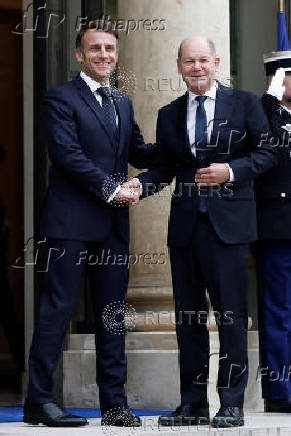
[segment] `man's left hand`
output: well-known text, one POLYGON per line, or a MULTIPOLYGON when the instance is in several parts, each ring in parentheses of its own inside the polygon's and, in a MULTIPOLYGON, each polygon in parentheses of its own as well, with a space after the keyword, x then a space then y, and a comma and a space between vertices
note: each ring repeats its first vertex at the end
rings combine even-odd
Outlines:
POLYGON ((205 168, 201 168, 197 170, 195 178, 195 182, 201 187, 215 186, 227 182, 230 178, 230 174, 229 169, 225 163, 212 163, 209 167, 205 168))

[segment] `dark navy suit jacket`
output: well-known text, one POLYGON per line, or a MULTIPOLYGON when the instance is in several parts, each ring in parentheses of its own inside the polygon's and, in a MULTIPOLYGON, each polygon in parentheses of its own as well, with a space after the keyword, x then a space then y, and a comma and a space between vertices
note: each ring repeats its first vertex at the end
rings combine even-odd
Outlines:
POLYGON ((276 146, 278 161, 278 166, 273 168, 258 179, 256 185, 256 192, 258 221, 259 239, 266 240, 291 240, 291 149, 290 134, 282 127, 291 123, 291 114, 287 111, 281 108, 277 99, 271 95, 265 94, 262 98, 262 103, 266 114, 268 118, 276 146))
POLYGON ((75 79, 59 87, 49 90, 44 97, 42 117, 44 138, 47 143, 51 164, 48 189, 41 214, 40 225, 40 237, 46 237, 90 241, 100 241, 105 239, 109 234, 114 223, 118 225, 121 235, 127 241, 129 236, 128 207, 114 207, 106 202, 118 185, 118 180, 126 178, 128 162, 138 168, 148 168, 155 146, 151 144, 146 145, 135 121, 132 105, 129 98, 115 89, 112 93, 119 120, 119 141, 117 141, 103 116, 102 108, 83 79, 78 75, 75 79))
POLYGON ((143 196, 150 195, 162 188, 161 183, 170 183, 176 177, 175 189, 172 199, 168 233, 168 245, 173 246, 185 246, 190 243, 196 220, 198 205, 198 189, 194 182, 197 168, 206 167, 213 163, 229 163, 234 173, 234 182, 208 189, 207 202, 207 207, 210 218, 217 234, 223 242, 230 244, 249 243, 257 238, 256 211, 254 196, 253 181, 255 177, 261 174, 276 164, 276 157, 275 150, 268 141, 269 125, 259 100, 256 96, 250 93, 225 87, 219 84, 217 90, 215 112, 211 144, 207 146, 206 159, 202 161, 194 157, 190 149, 187 132, 187 93, 160 109, 157 124, 157 144, 161 152, 160 162, 161 166, 138 176, 143 185, 143 196))

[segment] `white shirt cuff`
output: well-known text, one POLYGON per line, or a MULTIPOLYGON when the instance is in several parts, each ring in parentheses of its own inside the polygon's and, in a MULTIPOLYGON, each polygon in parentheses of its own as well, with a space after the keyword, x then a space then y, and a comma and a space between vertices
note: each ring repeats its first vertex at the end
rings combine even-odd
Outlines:
POLYGON ((143 188, 142 184, 138 178, 135 178, 139 181, 140 187, 140 195, 141 197, 143 192, 143 188))
POLYGON ((111 203, 115 196, 117 195, 121 188, 120 184, 110 196, 107 200, 107 203, 111 203))
POLYGON ((228 166, 229 174, 230 176, 228 181, 230 182, 234 182, 234 174, 232 169, 228 163, 226 163, 227 168, 228 166))

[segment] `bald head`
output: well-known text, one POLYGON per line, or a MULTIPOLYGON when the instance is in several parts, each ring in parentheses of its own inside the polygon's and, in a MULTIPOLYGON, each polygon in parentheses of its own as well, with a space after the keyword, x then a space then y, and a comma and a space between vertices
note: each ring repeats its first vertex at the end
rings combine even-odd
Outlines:
POLYGON ((210 39, 203 36, 198 36, 198 35, 193 37, 182 40, 178 49, 178 57, 179 59, 182 55, 183 46, 191 45, 191 43, 199 44, 199 45, 203 46, 207 45, 211 54, 215 59, 216 55, 216 48, 214 42, 210 39))

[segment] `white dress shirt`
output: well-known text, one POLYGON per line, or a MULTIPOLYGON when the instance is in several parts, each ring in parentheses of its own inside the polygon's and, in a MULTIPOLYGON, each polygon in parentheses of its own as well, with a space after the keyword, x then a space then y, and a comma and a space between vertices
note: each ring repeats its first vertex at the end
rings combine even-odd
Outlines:
MULTIPOLYGON (((199 104, 195 97, 199 96, 188 90, 188 98, 187 121, 187 131, 192 153, 196 156, 195 141, 196 113, 199 104)), ((216 83, 203 95, 207 97, 204 103, 205 110, 207 119, 207 134, 208 144, 210 144, 210 140, 213 129, 213 124, 215 109, 215 104, 217 87, 216 83)))
MULTIPOLYGON (((187 131, 191 149, 191 151, 195 157, 196 156, 195 141, 196 113, 199 104, 196 98, 198 96, 189 90, 188 91, 187 119, 187 131)), ((217 82, 214 82, 210 89, 203 95, 207 97, 204 103, 205 110, 207 119, 207 141, 209 145, 211 141, 211 137, 213 130, 213 126, 214 120, 216 99, 217 87, 217 82)), ((229 164, 226 164, 229 170, 230 176, 229 181, 234 181, 234 177, 233 172, 229 164)))

